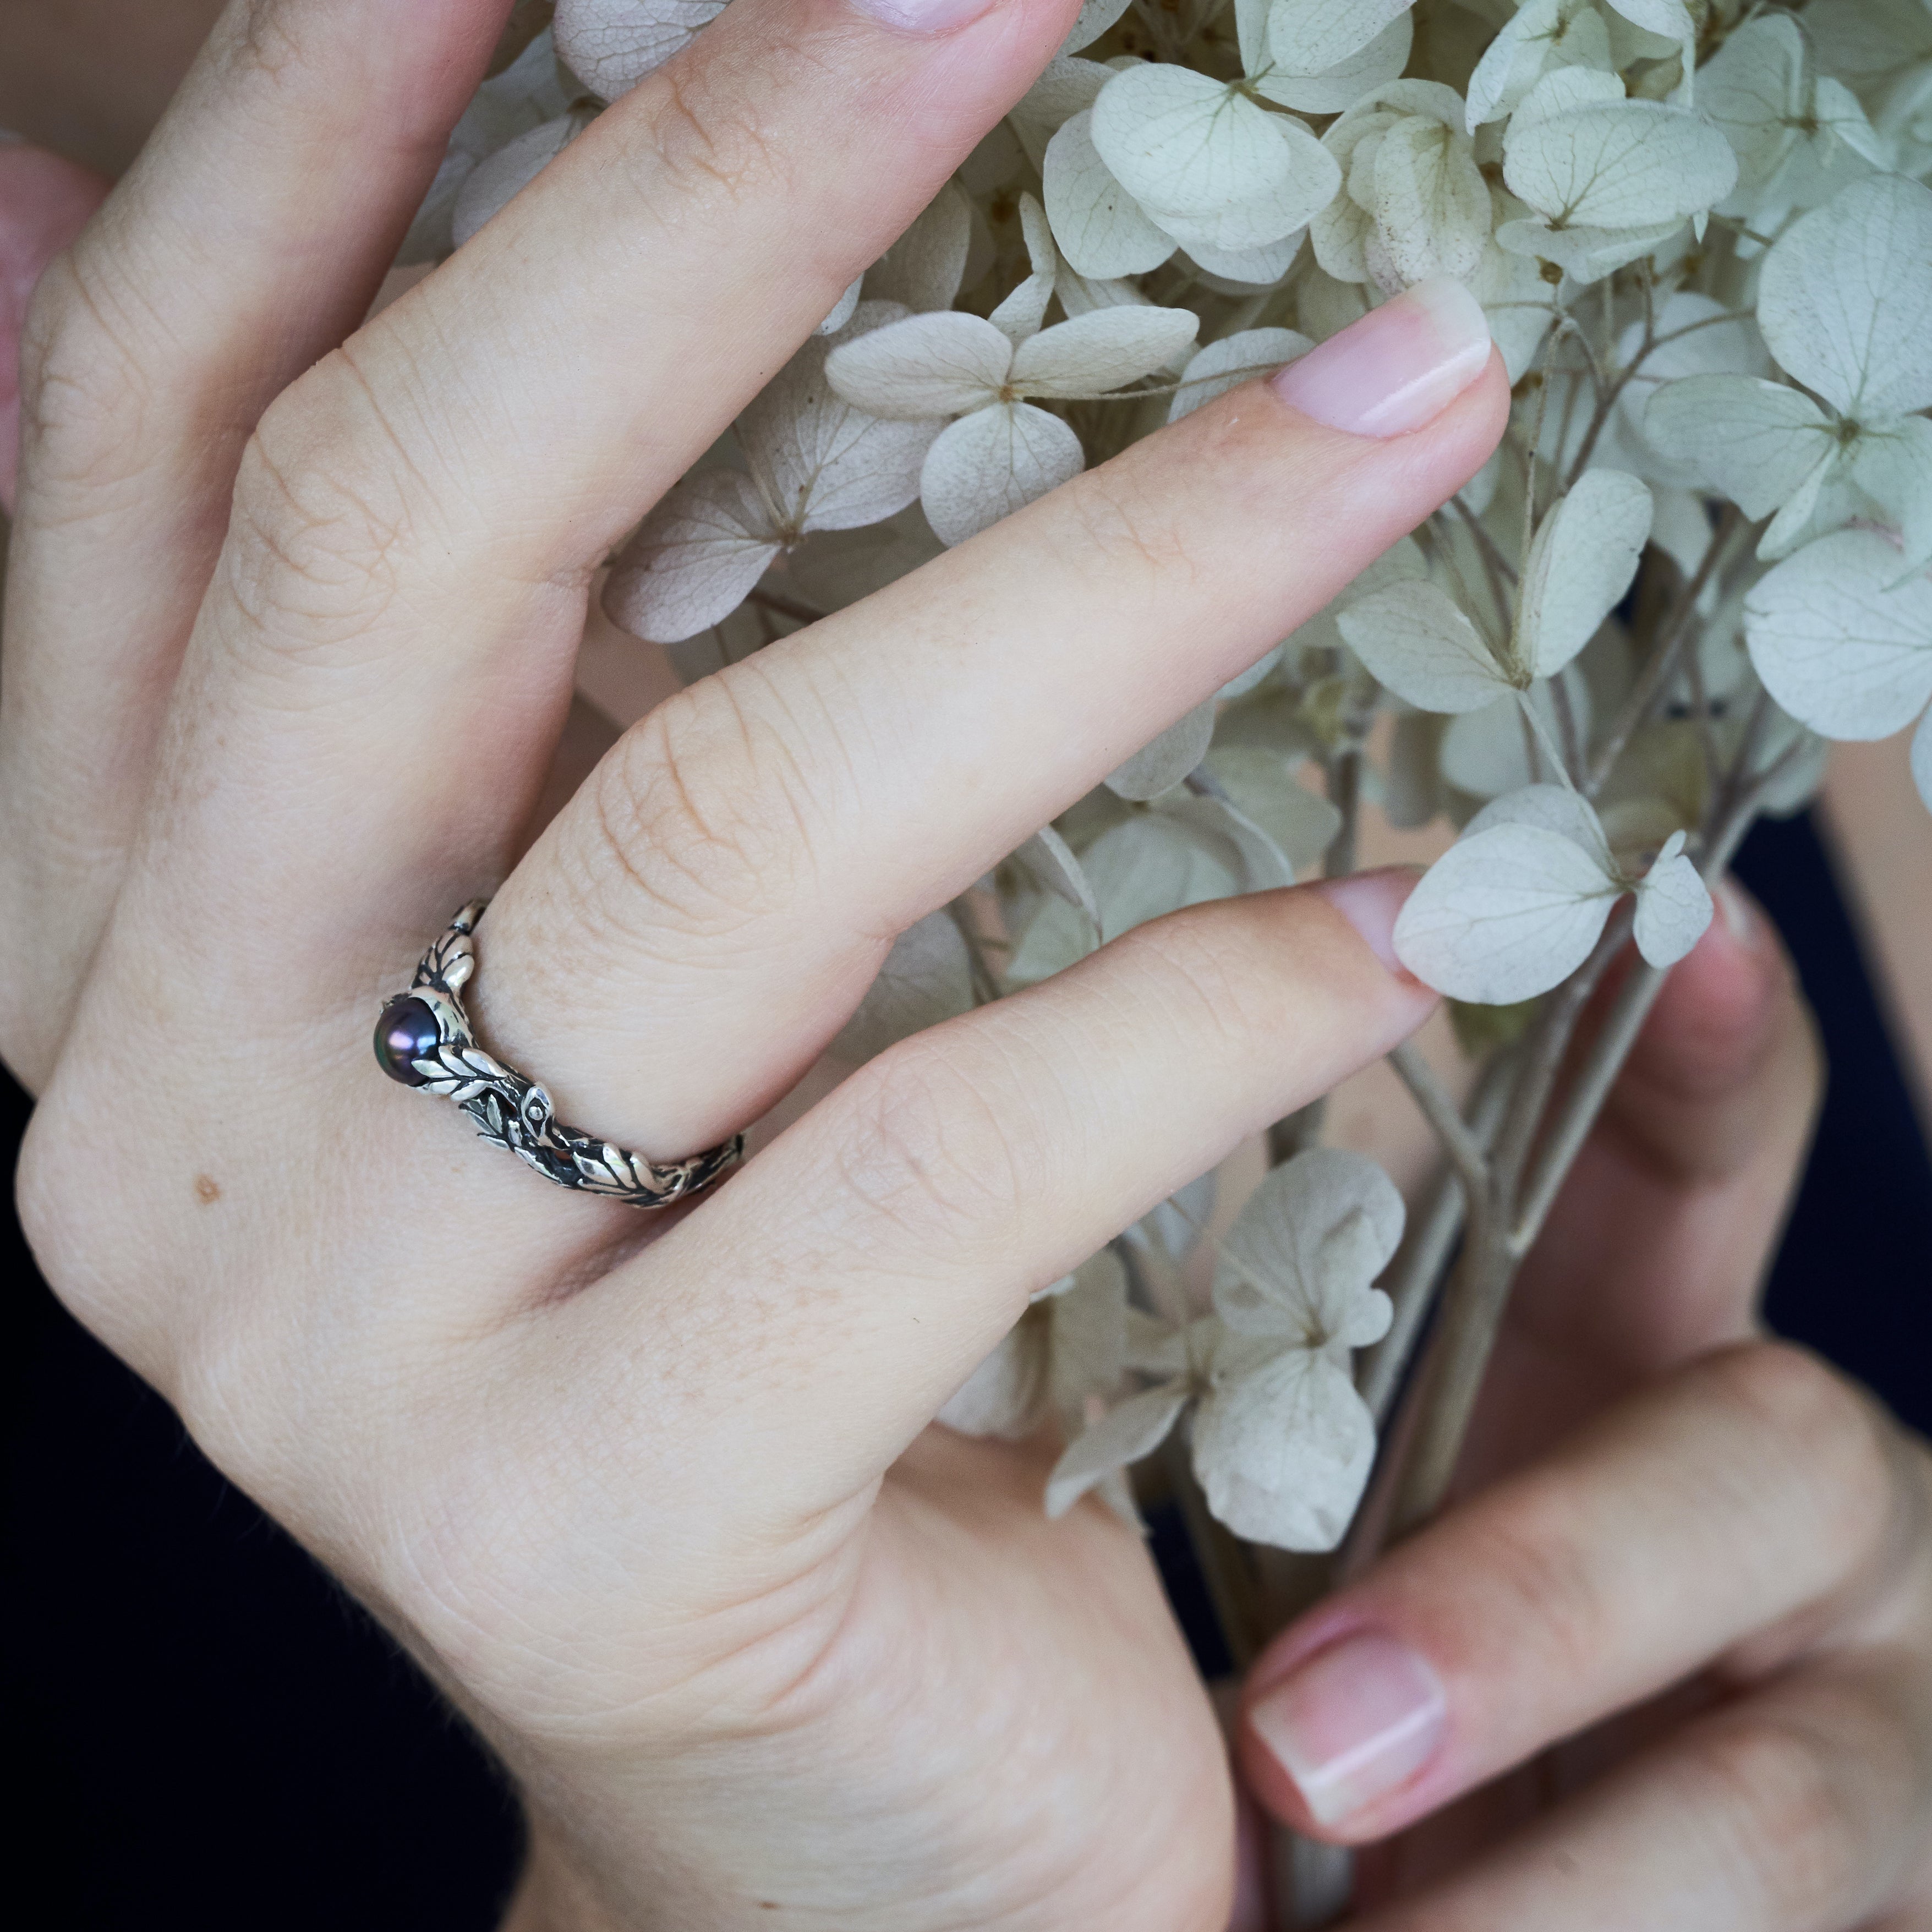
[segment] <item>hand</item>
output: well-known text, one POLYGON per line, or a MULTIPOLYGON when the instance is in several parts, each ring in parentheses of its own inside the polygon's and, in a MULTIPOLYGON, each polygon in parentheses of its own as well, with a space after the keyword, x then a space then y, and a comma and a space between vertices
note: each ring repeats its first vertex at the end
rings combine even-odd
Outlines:
MULTIPOLYGON (((1762 1338, 1754 1301, 1805 1144, 1818 1090, 1817 1055, 1774 934, 1732 888, 1722 918, 1674 975, 1516 1292, 1460 1479, 1465 1500, 1280 1638, 1254 1669, 1240 1744, 1250 1783, 1270 1808, 1304 1829, 1349 1844, 1397 1838, 1364 1858, 1364 1932, 1580 1932, 1653 1926, 1709 1932, 1921 1932, 1932 1924, 1932 1459, 1868 1397, 1810 1355, 1762 1338)), ((1913 1292, 1903 1282, 1847 1282, 1862 1295, 1913 1292)))
POLYGON ((373 1016, 460 902, 494 887, 471 1006, 489 1046, 550 1084, 564 1117, 667 1157, 716 1142, 791 1090, 856 1004, 896 932, 954 896, 1154 734, 1266 650, 1477 470, 1503 424, 1501 363, 1407 300, 1296 366, 1292 388, 1238 390, 873 598, 666 703, 626 737, 520 861, 563 717, 592 574, 1031 80, 1065 33, 1071 0, 1000 0, 976 18, 909 32, 836 0, 740 0, 685 57, 607 114, 453 262, 352 334, 501 23, 476 0, 265 0, 232 8, 151 147, 35 301, 0 739, 0 1046, 42 1096, 21 1175, 22 1213, 50 1277, 75 1311, 176 1403, 202 1447, 380 1615, 500 1750, 527 1795, 539 1845, 524 1910, 556 1924, 1220 1928, 1231 1882, 1231 1786, 1219 1737, 1139 1543, 1096 1508, 1049 1526, 1039 1506, 1051 1446, 974 1444, 926 1425, 1039 1288, 1246 1136, 1402 1038, 1432 1001, 1382 963, 1402 882, 1382 878, 1204 906, 1131 933, 1068 974, 883 1055, 777 1135, 722 1191, 668 1226, 541 1183, 370 1065, 373 1016), (1377 440, 1346 427, 1406 384, 1415 432, 1377 440))

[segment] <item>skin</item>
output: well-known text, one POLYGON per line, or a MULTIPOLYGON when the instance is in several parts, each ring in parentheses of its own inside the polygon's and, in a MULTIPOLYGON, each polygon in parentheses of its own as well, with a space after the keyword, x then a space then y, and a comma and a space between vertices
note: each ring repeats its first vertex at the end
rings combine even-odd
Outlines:
MULTIPOLYGON (((565 1116, 660 1154, 706 1144, 779 1102, 851 1010, 889 942, 1285 632, 1475 470, 1502 426, 1498 364, 1424 431, 1378 444, 1322 429, 1258 386, 1221 400, 882 594, 653 710, 571 793, 553 770, 594 568, 923 202, 1058 44, 1070 6, 1012 0, 947 35, 896 33, 827 0, 745 0, 578 143, 456 260, 364 328, 356 327, 506 10, 459 0, 268 0, 232 8, 142 158, 40 286, 22 331, 23 447, 0 696, 0 1052, 42 1098, 20 1177, 22 1216, 56 1290, 175 1404, 210 1456, 346 1580, 494 1742, 526 1794, 536 1850, 512 1918, 520 1927, 1187 1928, 1256 1923, 1226 1750, 1140 1544, 1095 1504, 1049 1526, 1037 1502, 1054 1444, 968 1442, 928 1420, 1036 1288, 1229 1148, 1412 1031, 1432 1002, 1380 962, 1401 878, 1204 906, 1138 930, 1050 984, 905 1043, 766 1132, 746 1172, 670 1226, 538 1186, 368 1067, 369 1018, 451 908, 494 886, 474 1008, 486 1040, 553 1084, 565 1116)), ((1264 1654, 1249 1702, 1342 1630, 1373 1625, 1422 1649, 1450 1688, 1448 1737, 1412 1784, 1339 1832, 1362 1842, 1433 1816, 1370 1868, 1378 1928, 1672 1926, 1842 1928, 1932 1925, 1924 1847, 1932 1797, 1932 1486, 1923 1449, 1822 1364, 1755 1336, 1750 1305, 1816 1096, 1816 1056, 1773 937, 1718 926, 1672 983, 1525 1280, 1454 1509, 1264 1654)), ((59 174, 36 238, 9 244, 11 285, 80 225, 88 184, 59 174)), ((1236 1756, 1258 1802, 1298 1821, 1299 1798, 1244 1722, 1236 1756)))

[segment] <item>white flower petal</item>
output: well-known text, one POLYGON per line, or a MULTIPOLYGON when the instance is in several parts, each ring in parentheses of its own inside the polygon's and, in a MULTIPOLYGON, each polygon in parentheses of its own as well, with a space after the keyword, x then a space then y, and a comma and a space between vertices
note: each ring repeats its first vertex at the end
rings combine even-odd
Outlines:
MULTIPOLYGON (((854 406, 832 388, 825 370, 833 344, 816 337, 807 343, 739 417, 736 427, 740 442, 784 529, 795 530, 843 530, 882 522, 917 497, 922 461, 941 426, 938 421, 886 420, 854 406)), ((895 316, 901 312, 883 304, 866 305, 895 316)))
POLYGON ((950 914, 943 909, 926 916, 899 936, 862 1001, 833 1042, 832 1052, 854 1065, 862 1064, 899 1041, 970 1010, 974 1004, 970 958, 964 940, 950 914))
POLYGON ((1143 1391, 1116 1405, 1097 1423, 1088 1428, 1063 1454, 1048 1478, 1045 1496, 1048 1517, 1059 1518, 1108 1475, 1150 1455, 1168 1436, 1189 1399, 1186 1384, 1178 1383, 1143 1391))
POLYGON ((1358 1504, 1374 1456, 1373 1420, 1345 1371, 1321 1354, 1290 1348, 1216 1388, 1201 1405, 1193 1425, 1192 1460, 1212 1512, 1235 1534, 1274 1547, 1310 1552, 1331 1550, 1339 1544, 1358 1504))
POLYGON ((1614 871, 1610 848, 1598 813, 1580 794, 1561 785, 1542 784, 1525 786, 1491 801, 1468 822, 1463 836, 1472 836, 1497 825, 1513 824, 1538 827, 1568 838, 1589 854, 1606 878, 1614 871))
POLYGON ((1095 149, 1116 178, 1160 226, 1182 242, 1237 250, 1263 245, 1306 224, 1340 187, 1340 171, 1333 158, 1303 124, 1286 116, 1272 114, 1229 86, 1177 64, 1143 64, 1118 74, 1104 87, 1091 112, 1090 136, 1095 149))
POLYGON ((1672 838, 1637 886, 1634 934, 1640 953, 1650 965, 1663 969, 1676 963, 1693 949, 1711 923, 1714 909, 1710 894, 1691 861, 1683 854, 1684 834, 1678 832, 1672 838))
POLYGON ((1922 575, 1897 584, 1899 552, 1880 536, 1848 530, 1810 543, 1774 568, 1750 590, 1745 600, 1745 630, 1752 664, 1774 700, 1792 716, 1830 739, 1863 740, 1885 737, 1907 725, 1932 699, 1932 580, 1922 575))
POLYGON ((825 368, 826 377, 840 397, 872 416, 904 420, 934 419, 991 404, 1009 379, 1014 352, 1012 340, 988 320, 962 312, 944 311, 913 315, 860 336, 833 349, 825 368))
POLYGON ((1338 67, 1366 48, 1409 8, 1414 0, 1274 0, 1268 18, 1267 44, 1268 55, 1276 62, 1296 74, 1319 74, 1338 67))
POLYGON ((928 453, 922 476, 921 502, 934 532, 950 546, 962 542, 1079 473, 1085 460, 1077 436, 1066 423, 1028 404, 997 404, 962 418, 944 431, 928 453))
POLYGON ((1045 1324, 1037 1317, 1023 1318, 938 1412, 935 1420, 959 1433, 976 1438, 1019 1438, 1038 1424, 1044 1412, 1048 1355, 1045 1324))
POLYGON ((949 181, 905 232, 866 272, 864 292, 868 298, 899 302, 915 314, 948 310, 962 285, 970 245, 972 212, 966 196, 955 182, 949 181))
POLYGON ((689 44, 701 28, 722 11, 725 0, 557 0, 554 28, 557 52, 572 71, 590 91, 607 101, 615 101, 689 44))
POLYGON ((1276 241, 1251 248, 1218 249, 1196 239, 1189 244, 1187 254, 1207 274, 1227 281, 1271 286, 1282 280, 1292 266, 1307 231, 1299 227, 1276 241))
POLYGON ((1039 332, 1054 291, 1060 265, 1046 215, 1040 202, 1030 194, 1022 194, 1019 204, 1023 233, 1029 255, 1030 273, 993 310, 988 319, 1017 344, 1039 332))
POLYGON ((1197 317, 1188 310, 1137 305, 1102 308, 1046 329, 1020 345, 1013 355, 1010 380, 1024 394, 1052 398, 1115 389, 1184 356, 1199 327, 1197 317))
POLYGON ((1387 1298, 1371 1295, 1372 1286, 1390 1262, 1402 1237, 1406 1214, 1400 1193, 1377 1162, 1348 1150, 1324 1147, 1306 1152, 1270 1171, 1246 1202, 1222 1244, 1212 1288, 1216 1310, 1235 1334, 1278 1337, 1302 1347, 1359 1346, 1378 1339, 1388 1324, 1387 1298), (1352 1238, 1345 1250, 1332 1248, 1331 1239, 1346 1231, 1352 1238))
POLYGON ((1150 800, 1173 788, 1198 766, 1207 752, 1214 733, 1216 705, 1211 698, 1186 713, 1107 776, 1105 782, 1116 795, 1133 802, 1150 800))
POLYGON ((1434 712, 1457 713, 1480 709, 1510 688, 1509 681, 1470 620, 1444 591, 1429 582, 1391 585, 1349 605, 1336 619, 1342 637, 1376 680, 1412 705, 1434 712))
POLYGON ((1467 128, 1472 134, 1478 125, 1504 117, 1524 98, 1547 69, 1574 65, 1607 69, 1612 64, 1608 30, 1589 0, 1527 0, 1495 37, 1472 74, 1468 88, 1467 128))
POLYGON ((1650 531, 1653 511, 1649 490, 1640 478, 1618 470, 1596 469, 1586 472, 1539 527, 1528 559, 1521 595, 1519 648, 1528 670, 1536 677, 1553 676, 1580 652, 1629 588, 1650 531))
POLYGON ((719 622, 736 608, 779 553, 780 544, 771 527, 771 513, 748 478, 735 471, 716 470, 682 481, 653 510, 619 555, 602 594, 603 608, 615 623, 634 636, 656 642, 676 642, 719 622))
POLYGON ((1503 222, 1496 230, 1496 242, 1506 252, 1556 263, 1570 278, 1587 286, 1654 252, 1680 232, 1683 222, 1678 219, 1645 227, 1553 226, 1539 220, 1518 218, 1503 222))
POLYGON ((1057 830, 1049 824, 1016 850, 1012 857, 1042 889, 1087 916, 1097 937, 1101 916, 1091 884, 1081 862, 1057 830))
POLYGON ((1275 328, 1238 332, 1201 349, 1186 364, 1179 388, 1170 404, 1168 422, 1174 422, 1257 376, 1295 360, 1315 346, 1307 337, 1291 329, 1275 328))
POLYGON ((1423 116, 1409 115, 1385 133, 1375 152, 1373 213, 1376 238, 1390 272, 1376 278, 1386 287, 1406 286, 1437 275, 1463 278, 1475 272, 1490 237, 1492 196, 1475 161, 1472 140, 1466 133, 1423 116))
POLYGON ((1539 97, 1587 71, 1571 68, 1546 76, 1513 118, 1505 140, 1504 178, 1510 190, 1558 226, 1648 227, 1708 209, 1732 191, 1738 164, 1720 131, 1686 110, 1648 100, 1598 101, 1525 119, 1539 97))
POLYGON ((1052 136, 1071 118, 1090 110, 1102 88, 1112 76, 1112 69, 1100 62, 1060 56, 1050 62, 1033 86, 1011 111, 1009 118, 1029 159, 1040 169, 1052 136))
POLYGON ((1413 40, 1413 22, 1406 10, 1360 48, 1330 67, 1316 73, 1302 73, 1292 63, 1300 58, 1285 41, 1283 52, 1269 49, 1272 64, 1254 78, 1256 90, 1286 107, 1307 114, 1339 114, 1357 104, 1364 94, 1398 78, 1407 65, 1413 40))
POLYGON ((1865 430, 1856 439, 1850 452, 1851 478, 1882 512, 1886 520, 1900 533, 1903 546, 1896 572, 1900 579, 1924 568, 1932 558, 1932 421, 1916 416, 1900 419, 1884 430, 1865 430))
POLYGON ((1932 190, 1899 176, 1886 176, 1858 182, 1794 224, 1768 253, 1761 272, 1757 320, 1765 338, 1780 366, 1843 413, 1867 422, 1918 411, 1932 404, 1932 190))
POLYGON ((1235 809, 1261 829, 1281 851, 1298 878, 1310 872, 1326 853, 1341 827, 1341 814, 1330 802, 1298 781, 1292 760, 1276 750, 1256 746, 1234 745, 1210 751, 1204 763, 1208 771, 1226 790, 1235 809))
POLYGON ((1126 1268, 1118 1253, 1105 1248, 1083 1263, 1069 1283, 1054 1295, 1049 1315, 1048 1382, 1054 1406, 1064 1417, 1080 1414, 1089 1396, 1112 1396, 1126 1369, 1128 1282, 1126 1268))
POLYGON ((1637 26, 1664 38, 1681 41, 1694 37, 1697 28, 1685 0, 1608 0, 1615 10, 1637 26))
POLYGON ((1790 497, 1833 442, 1833 431, 1816 404, 1795 387, 1740 375, 1694 376, 1663 385, 1652 398, 1644 416, 1644 435, 1662 454, 1694 465, 1706 482, 1735 501, 1753 520, 1765 518, 1790 497))
POLYGON ((1096 40, 1118 22, 1126 10, 1130 0, 1082 0, 1079 11, 1059 51, 1062 56, 1071 55, 1096 40))
POLYGON ((570 111, 529 131, 479 164, 468 176, 455 199, 451 222, 453 245, 460 248, 524 189, 589 124, 587 115, 570 111))
POLYGON ((1174 252, 1175 239, 1154 223, 1102 160, 1091 140, 1091 112, 1082 112, 1066 122, 1053 136, 1045 152, 1042 194, 1056 242, 1066 262, 1082 276, 1106 280, 1142 273, 1157 266, 1174 252))
POLYGON ((398 254, 398 266, 436 262, 447 256, 455 245, 452 230, 455 203, 469 177, 481 163, 529 131, 567 112, 571 100, 559 71, 551 34, 548 30, 538 34, 506 70, 484 81, 451 134, 446 154, 398 254))
MULTIPOLYGON (((1522 714, 1520 695, 1514 692, 1486 707, 1451 718, 1441 742, 1441 774, 1457 789, 1479 798, 1492 799, 1550 778, 1546 754, 1533 739, 1522 714), (1539 746, 1535 758, 1531 756, 1532 742, 1539 746)), ((1526 694, 1550 742, 1562 743, 1563 734, 1552 693, 1556 680, 1535 682, 1526 694)), ((1591 710, 1588 686, 1574 664, 1559 675, 1580 731, 1588 739, 1591 710)))
POLYGON ((1430 870, 1406 904, 1394 930, 1394 947, 1402 963, 1426 984, 1451 997, 1478 1004, 1510 1005, 1549 991, 1583 963, 1600 937, 1621 889, 1589 854, 1569 837, 1538 826, 1504 823, 1463 838, 1430 870))
POLYGON ((1797 21, 1788 14, 1766 14, 1745 20, 1733 31, 1696 80, 1696 106, 1724 132, 1739 160, 1738 190, 1742 196, 1754 194, 1772 180, 1798 137, 1798 125, 1808 106, 1805 40, 1797 21))
POLYGON ((816 334, 826 336, 835 335, 850 322, 860 302, 864 279, 862 275, 850 283, 832 309, 818 326, 816 334))

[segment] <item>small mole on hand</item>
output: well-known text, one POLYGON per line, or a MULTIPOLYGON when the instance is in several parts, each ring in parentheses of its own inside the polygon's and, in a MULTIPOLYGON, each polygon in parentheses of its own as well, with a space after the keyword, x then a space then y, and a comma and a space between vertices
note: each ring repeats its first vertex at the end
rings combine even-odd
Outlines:
POLYGON ((199 1200, 202 1205, 212 1204, 220 1198, 221 1190, 217 1182, 210 1175, 203 1174, 196 1177, 194 1189, 199 1200))

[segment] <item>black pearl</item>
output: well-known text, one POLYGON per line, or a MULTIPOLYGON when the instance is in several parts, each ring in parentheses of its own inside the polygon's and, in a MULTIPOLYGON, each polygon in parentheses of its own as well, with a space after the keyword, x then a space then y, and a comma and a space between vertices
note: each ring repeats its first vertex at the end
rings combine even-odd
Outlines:
POLYGON ((406 1086, 418 1087, 426 1084, 426 1077, 416 1068, 415 1061, 434 1055, 441 1036, 436 1016, 429 1005, 420 998, 405 994, 391 1000, 383 1010, 374 1032, 374 1051, 379 1064, 390 1078, 406 1086))

